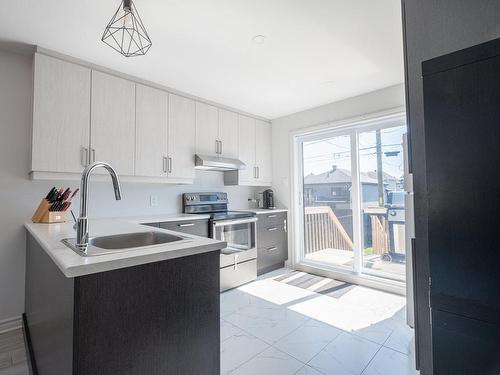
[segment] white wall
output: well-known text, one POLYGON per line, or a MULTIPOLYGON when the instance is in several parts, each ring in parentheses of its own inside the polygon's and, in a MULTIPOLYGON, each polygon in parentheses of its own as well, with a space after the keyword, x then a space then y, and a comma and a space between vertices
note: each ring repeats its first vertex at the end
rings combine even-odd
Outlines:
POLYGON ((343 120, 401 107, 405 105, 404 85, 400 84, 365 94, 329 104, 294 114, 276 119, 272 121, 273 177, 273 187, 278 204, 285 207, 291 207, 290 192, 292 182, 290 180, 291 173, 290 142, 290 133, 297 130, 310 128, 321 124, 343 120))
MULTIPOLYGON (((0 323, 11 318, 18 318, 24 310, 25 248, 25 232, 22 223, 29 221, 42 196, 53 186, 78 186, 78 181, 65 182, 55 181, 32 181, 28 179, 30 160, 32 81, 31 57, 0 51, 0 323)), ((194 185, 141 184, 123 183, 123 201, 115 201, 110 182, 91 183, 89 205, 89 217, 126 216, 181 212, 181 193, 191 191, 224 191, 228 192, 232 208, 248 208, 247 198, 254 196, 256 188, 244 187, 224 187, 222 172, 197 171, 194 185), (158 207, 149 207, 149 198, 151 194, 158 195, 158 207)))

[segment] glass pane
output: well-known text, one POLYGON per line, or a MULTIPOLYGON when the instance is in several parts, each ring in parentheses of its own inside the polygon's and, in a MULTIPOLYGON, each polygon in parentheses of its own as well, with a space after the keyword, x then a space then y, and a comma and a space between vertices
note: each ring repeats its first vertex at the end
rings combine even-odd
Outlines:
POLYGON ((240 250, 247 250, 253 247, 253 244, 251 240, 251 223, 243 223, 241 224, 237 224, 227 225, 216 227, 216 238, 227 242, 227 246, 229 249, 240 250))
POLYGON ((402 126, 360 133, 359 137, 359 156, 363 227, 362 246, 363 272, 370 273, 391 278, 404 280, 405 274, 406 251, 405 244, 405 204, 403 135, 406 131, 406 127, 402 126))
POLYGON ((304 203, 304 253, 305 259, 352 270, 354 265, 352 191, 351 162, 351 141, 350 136, 338 136, 303 143, 303 181, 304 203))

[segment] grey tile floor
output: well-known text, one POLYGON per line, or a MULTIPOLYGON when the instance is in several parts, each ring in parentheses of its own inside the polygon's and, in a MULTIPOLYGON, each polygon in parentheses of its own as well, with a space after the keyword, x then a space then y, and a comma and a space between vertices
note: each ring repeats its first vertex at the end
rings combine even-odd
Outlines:
MULTIPOLYGON (((416 374, 412 360, 413 344, 413 332, 405 323, 405 297, 358 286, 351 286, 340 292, 324 294, 324 287, 333 281, 322 278, 312 284, 307 274, 282 269, 265 275, 256 281, 221 294, 221 375, 234 375, 403 375, 416 374), (294 285, 293 280, 299 281, 308 277, 307 287, 294 285)), ((27 360, 22 329, 0 334, 0 375, 28 375, 27 360)))

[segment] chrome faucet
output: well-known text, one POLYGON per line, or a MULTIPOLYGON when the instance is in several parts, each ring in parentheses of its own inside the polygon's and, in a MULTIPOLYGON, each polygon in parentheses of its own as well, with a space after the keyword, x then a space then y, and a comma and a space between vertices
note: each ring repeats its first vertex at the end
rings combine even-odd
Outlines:
POLYGON ((109 164, 102 162, 95 162, 95 163, 88 165, 83 172, 81 180, 80 193, 80 214, 76 224, 77 236, 76 245, 75 245, 78 250, 85 254, 87 253, 88 242, 89 238, 89 230, 87 214, 88 206, 88 183, 91 172, 98 168, 102 167, 108 171, 111 177, 113 185, 116 200, 121 200, 121 190, 119 180, 113 168, 109 164))

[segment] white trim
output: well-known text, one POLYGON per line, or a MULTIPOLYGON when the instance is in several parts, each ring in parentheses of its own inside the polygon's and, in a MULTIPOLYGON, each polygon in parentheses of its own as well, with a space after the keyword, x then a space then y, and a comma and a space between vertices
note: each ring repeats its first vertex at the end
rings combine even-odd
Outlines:
POLYGON ((16 318, 11 318, 3 320, 0 321, 0 334, 21 328, 22 328, 22 317, 14 317, 16 318))
POLYGON ((406 117, 405 107, 401 106, 383 111, 375 112, 354 117, 352 117, 335 121, 322 123, 290 131, 290 134, 294 137, 308 135, 320 134, 324 132, 330 132, 333 130, 340 130, 344 128, 361 127, 373 125, 377 123, 400 119, 405 119, 406 117))
POLYGON ((331 269, 326 265, 308 261, 295 265, 294 269, 300 271, 334 279, 368 287, 404 296, 406 295, 406 288, 404 283, 363 274, 357 275, 352 272, 345 271, 345 272, 335 269, 336 270, 331 269))
POLYGON ((359 214, 361 212, 362 202, 362 189, 359 174, 354 171, 359 172, 359 159, 358 157, 359 151, 358 147, 359 139, 357 132, 353 132, 351 136, 351 183, 352 211, 353 239, 354 261, 353 270, 357 275, 361 274, 363 266, 362 252, 363 246, 363 226, 362 222, 363 220, 359 214))

